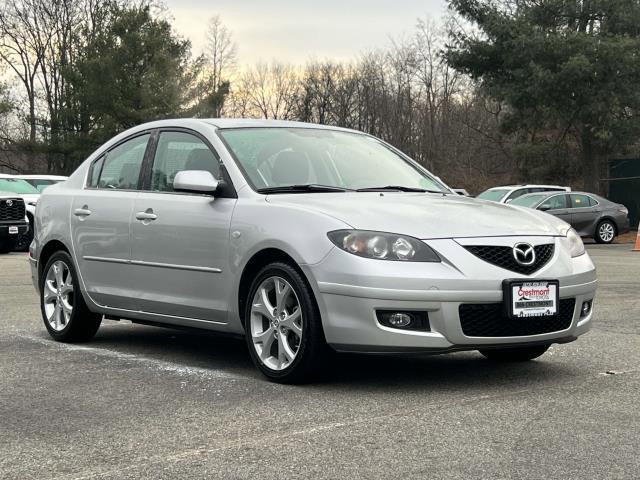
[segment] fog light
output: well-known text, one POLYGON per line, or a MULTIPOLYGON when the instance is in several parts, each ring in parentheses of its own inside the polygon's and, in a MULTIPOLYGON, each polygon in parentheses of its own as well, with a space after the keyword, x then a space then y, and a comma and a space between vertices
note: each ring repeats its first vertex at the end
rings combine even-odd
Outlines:
POLYGON ((376 315, 379 323, 383 326, 396 329, 419 331, 430 331, 430 326, 427 312, 413 311, 381 310, 377 310, 376 315))
POLYGON ((388 321, 391 326, 398 328, 403 328, 408 326, 411 324, 412 318, 408 314, 402 313, 394 313, 389 316, 388 321))
POLYGON ((581 310, 581 317, 585 317, 588 316, 591 311, 592 307, 592 300, 588 301, 583 302, 581 310))

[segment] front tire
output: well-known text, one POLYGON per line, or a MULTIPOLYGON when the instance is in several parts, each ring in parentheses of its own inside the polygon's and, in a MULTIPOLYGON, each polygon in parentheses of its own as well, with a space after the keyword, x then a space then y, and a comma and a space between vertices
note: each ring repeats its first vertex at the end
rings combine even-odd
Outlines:
POLYGON ((604 244, 609 244, 613 242, 616 236, 616 226, 612 221, 608 220, 604 220, 598 224, 595 234, 594 238, 597 243, 604 244))
POLYGON ((29 252, 29 247, 33 240, 34 236, 34 218, 30 214, 28 215, 29 221, 29 228, 27 232, 18 236, 15 242, 14 251, 21 252, 29 252))
POLYGON ((244 314, 245 336, 252 360, 256 366, 269 380, 280 383, 299 383, 309 380, 321 362, 326 346, 319 311, 311 290, 299 272, 289 264, 278 262, 265 266, 257 275, 250 287, 244 314))
POLYGON ((532 360, 541 356, 549 349, 550 345, 542 345, 540 346, 507 348, 489 349, 482 349, 478 351, 488 359, 497 362, 523 362, 532 360))
POLYGON ((78 342, 87 341, 94 337, 102 321, 102 316, 89 310, 80 291, 78 278, 70 255, 62 250, 52 255, 46 264, 40 279, 40 300, 42 317, 46 328, 51 337, 58 341, 65 342, 78 342))

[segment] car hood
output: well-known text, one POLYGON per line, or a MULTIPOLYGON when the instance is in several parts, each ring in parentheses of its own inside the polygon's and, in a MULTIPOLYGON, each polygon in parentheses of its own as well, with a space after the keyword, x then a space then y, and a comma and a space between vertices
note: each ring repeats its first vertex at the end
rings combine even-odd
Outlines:
POLYGON ((313 210, 343 221, 355 229, 383 231, 408 235, 421 239, 502 236, 555 236, 563 234, 569 226, 563 221, 545 213, 530 209, 453 195, 400 192, 346 192, 341 193, 273 194, 266 197, 269 203, 313 210))
POLYGON ((15 195, 21 198, 25 201, 25 203, 33 202, 37 202, 40 198, 40 194, 17 194, 15 195))

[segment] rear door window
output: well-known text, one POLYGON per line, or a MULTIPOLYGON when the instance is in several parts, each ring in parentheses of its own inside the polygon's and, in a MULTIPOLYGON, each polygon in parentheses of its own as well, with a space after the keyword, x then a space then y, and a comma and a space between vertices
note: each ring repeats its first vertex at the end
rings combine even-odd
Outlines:
POLYGON ((590 198, 586 195, 576 194, 570 194, 571 202, 571 208, 586 208, 592 206, 590 198))

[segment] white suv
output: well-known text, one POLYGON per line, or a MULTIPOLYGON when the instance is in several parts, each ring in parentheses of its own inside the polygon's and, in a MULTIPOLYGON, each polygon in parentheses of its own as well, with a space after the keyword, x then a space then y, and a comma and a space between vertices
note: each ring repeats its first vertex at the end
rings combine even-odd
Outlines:
POLYGON ((509 186, 493 187, 479 194, 476 198, 480 199, 493 201, 501 203, 509 203, 513 200, 519 197, 530 193, 534 193, 554 191, 571 191, 570 187, 551 185, 511 185, 509 186))

